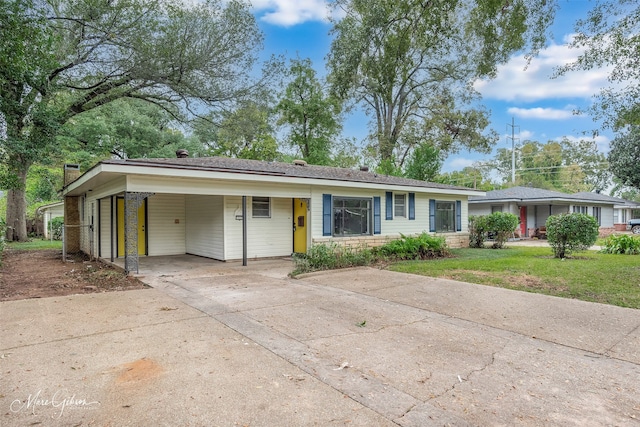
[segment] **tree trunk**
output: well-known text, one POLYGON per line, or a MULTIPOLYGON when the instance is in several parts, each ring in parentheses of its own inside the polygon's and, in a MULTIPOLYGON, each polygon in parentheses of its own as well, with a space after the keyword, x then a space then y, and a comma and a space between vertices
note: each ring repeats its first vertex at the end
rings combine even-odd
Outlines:
POLYGON ((16 188, 8 190, 7 195, 6 228, 6 237, 7 241, 18 241, 23 242, 28 240, 26 224, 26 193, 25 193, 27 173, 30 165, 19 165, 19 170, 15 171, 17 178, 16 188))

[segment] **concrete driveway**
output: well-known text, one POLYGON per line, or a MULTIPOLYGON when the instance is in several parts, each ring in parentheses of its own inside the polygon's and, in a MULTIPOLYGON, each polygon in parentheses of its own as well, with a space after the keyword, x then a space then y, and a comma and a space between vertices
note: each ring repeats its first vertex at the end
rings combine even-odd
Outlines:
POLYGON ((35 422, 64 425, 249 425, 254 426, 359 425, 363 426, 518 425, 638 425, 640 417, 640 311, 366 268, 312 274, 296 280, 285 277, 292 265, 287 261, 250 261, 248 267, 187 257, 160 258, 153 265, 141 266, 144 280, 156 289, 98 295, 0 303, 1 425, 23 425, 35 422), (58 390, 75 397, 62 413, 54 404, 29 405, 29 397, 39 392, 42 399, 49 398, 58 390))

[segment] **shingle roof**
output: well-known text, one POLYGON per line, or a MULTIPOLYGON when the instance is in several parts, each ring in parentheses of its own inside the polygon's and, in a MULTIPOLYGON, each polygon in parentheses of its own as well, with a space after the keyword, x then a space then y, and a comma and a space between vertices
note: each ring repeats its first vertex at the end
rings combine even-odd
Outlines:
POLYGON ((288 163, 217 157, 201 157, 199 158, 167 158, 112 160, 104 160, 102 164, 154 167, 170 168, 259 175, 317 179, 380 184, 395 186, 407 186, 451 190, 475 191, 469 188, 453 186, 392 176, 383 175, 372 172, 351 169, 312 165, 306 165, 302 166, 288 163))
POLYGON ((588 193, 568 194, 555 191, 529 187, 524 187, 518 186, 505 189, 486 192, 486 196, 473 196, 469 197, 469 203, 478 203, 494 201, 505 201, 509 200, 518 201, 547 201, 545 200, 560 201, 590 202, 597 201, 609 204, 614 204, 615 202, 601 198, 591 197, 594 196, 601 196, 596 193, 588 193))
POLYGON ((640 203, 624 199, 606 195, 598 193, 586 192, 574 193, 574 197, 575 196, 586 198, 590 198, 593 200, 608 202, 613 203, 617 205, 625 205, 631 207, 635 207, 640 205, 640 203))

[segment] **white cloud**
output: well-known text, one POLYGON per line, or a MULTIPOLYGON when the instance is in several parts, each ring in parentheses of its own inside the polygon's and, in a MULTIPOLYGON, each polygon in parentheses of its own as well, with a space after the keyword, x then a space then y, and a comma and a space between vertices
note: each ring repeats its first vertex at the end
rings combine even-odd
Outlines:
POLYGON ((570 49, 567 44, 560 45, 554 43, 540 52, 538 56, 534 58, 528 66, 523 55, 512 57, 508 63, 498 67, 497 77, 492 80, 477 80, 473 86, 482 94, 485 99, 495 99, 507 101, 531 102, 544 99, 579 98, 587 99, 598 93, 600 89, 609 85, 607 78, 610 72, 609 68, 570 72, 565 75, 552 79, 555 69, 570 62, 574 61, 581 52, 576 49, 570 49))
POLYGON ((512 107, 507 110, 509 114, 520 118, 527 119, 559 120, 564 120, 576 117, 571 106, 564 109, 544 108, 540 107, 532 108, 522 108, 512 107))
POLYGON ((270 24, 288 27, 310 21, 326 21, 329 16, 329 8, 327 4, 324 0, 254 0, 251 4, 259 19, 270 24))
POLYGON ((460 157, 457 157, 453 158, 449 161, 447 161, 448 165, 447 166, 453 170, 461 170, 465 167, 471 166, 478 160, 473 160, 465 158, 460 157))

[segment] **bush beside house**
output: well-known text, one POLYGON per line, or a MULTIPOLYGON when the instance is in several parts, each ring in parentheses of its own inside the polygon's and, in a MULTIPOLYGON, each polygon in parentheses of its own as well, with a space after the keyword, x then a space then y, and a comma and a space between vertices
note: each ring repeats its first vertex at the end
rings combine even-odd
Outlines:
POLYGON ((490 215, 478 216, 470 216, 469 221, 470 242, 469 246, 473 248, 484 248, 484 243, 490 233, 493 238, 493 243, 492 248, 497 249, 502 248, 507 241, 514 233, 518 226, 519 220, 517 216, 513 214, 504 212, 496 212, 490 215))
POLYGON ((549 217, 546 222, 547 238, 556 258, 564 258, 573 252, 578 251, 585 250, 594 245, 599 235, 599 226, 595 218, 588 215, 577 213, 571 213, 567 214, 555 215, 549 217))

